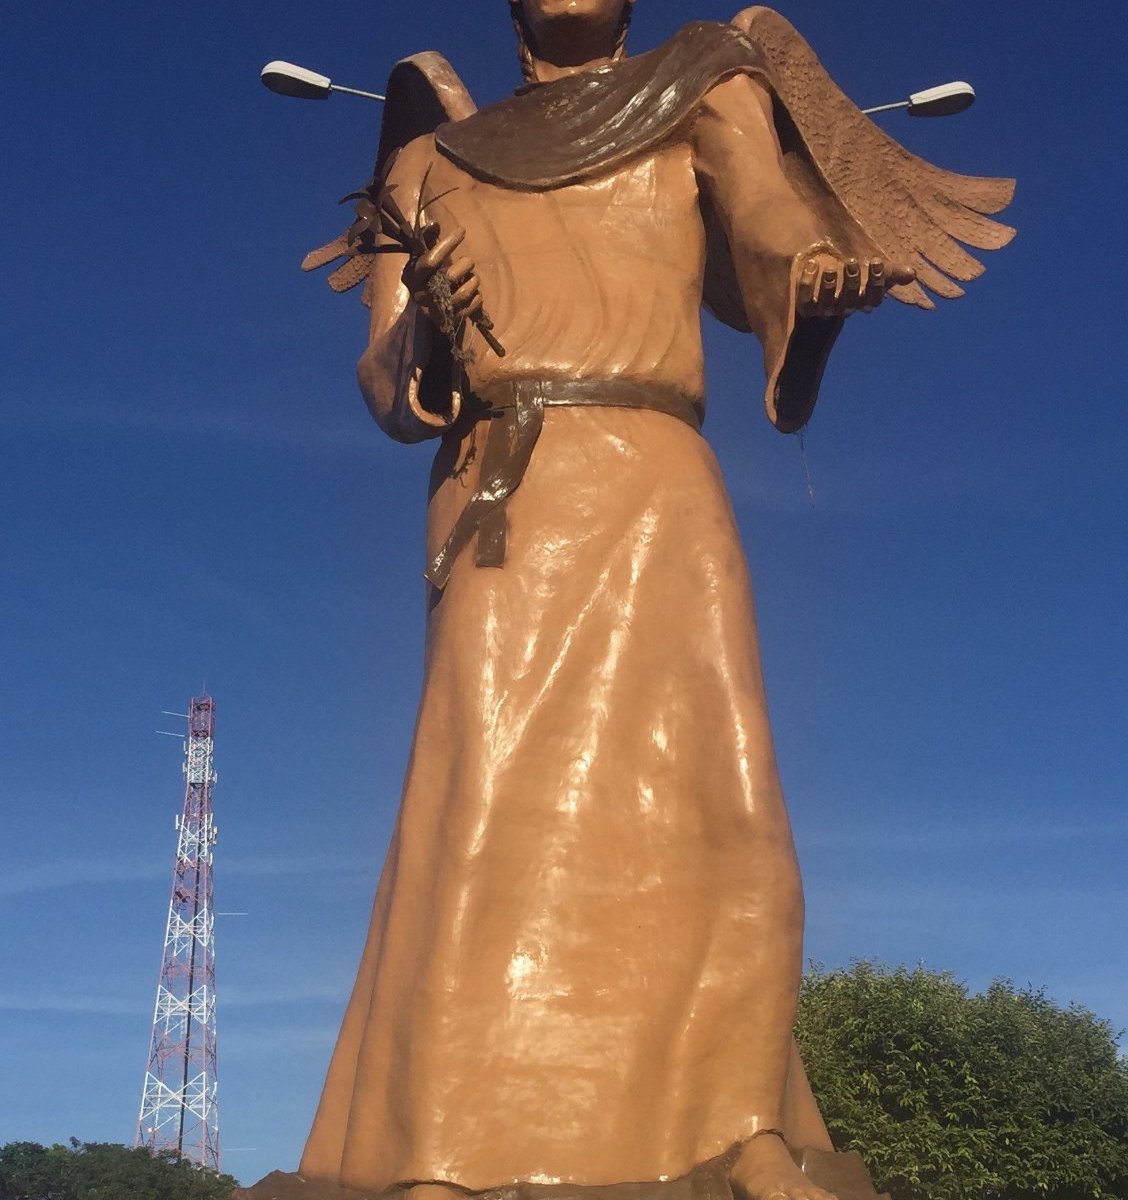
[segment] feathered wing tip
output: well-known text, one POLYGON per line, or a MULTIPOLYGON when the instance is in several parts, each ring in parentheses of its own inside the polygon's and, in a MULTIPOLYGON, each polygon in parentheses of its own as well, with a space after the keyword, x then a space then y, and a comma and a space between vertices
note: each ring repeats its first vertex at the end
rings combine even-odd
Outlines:
POLYGON ((1015 188, 1014 180, 967 176, 947 171, 910 153, 871 121, 833 82, 808 44, 787 20, 769 8, 757 6, 739 12, 733 23, 762 49, 771 66, 776 93, 802 145, 784 148, 786 157, 796 153, 810 161, 793 166, 797 174, 818 175, 802 189, 840 210, 827 214, 840 234, 860 248, 876 249, 889 263, 915 270, 917 282, 890 287, 890 294, 899 301, 931 310, 936 305, 924 288, 949 299, 965 294, 959 283, 977 278, 985 269, 960 243, 982 250, 998 250, 1015 236, 1012 228, 989 218, 1009 205, 1015 188))

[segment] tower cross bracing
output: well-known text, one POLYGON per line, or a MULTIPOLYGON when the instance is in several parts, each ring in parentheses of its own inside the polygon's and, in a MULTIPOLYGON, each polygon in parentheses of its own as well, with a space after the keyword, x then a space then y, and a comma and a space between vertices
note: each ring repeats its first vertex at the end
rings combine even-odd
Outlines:
POLYGON ((212 812, 212 790, 217 778, 213 765, 215 705, 210 695, 191 699, 184 761, 185 789, 183 812, 176 818, 177 847, 148 1060, 135 1141, 155 1151, 170 1150, 184 1158, 217 1171, 221 1165, 218 1119, 213 881, 213 849, 217 835, 212 812))

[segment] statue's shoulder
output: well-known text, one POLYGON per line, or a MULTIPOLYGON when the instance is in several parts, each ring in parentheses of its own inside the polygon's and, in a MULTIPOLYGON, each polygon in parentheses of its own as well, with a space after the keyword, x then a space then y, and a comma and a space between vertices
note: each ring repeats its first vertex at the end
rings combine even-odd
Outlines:
POLYGON ((382 164, 379 178, 383 178, 393 182, 401 181, 407 183, 420 177, 434 160, 435 154, 435 137, 433 132, 427 132, 416 136, 403 145, 394 149, 382 164))
POLYGON ((622 61, 520 89, 517 94, 461 120, 449 122, 435 131, 438 151, 474 177, 504 187, 526 190, 550 190, 608 174, 631 160, 659 148, 679 133, 710 89, 733 74, 749 73, 766 77, 765 61, 753 42, 732 25, 720 22, 690 22, 655 50, 622 61))

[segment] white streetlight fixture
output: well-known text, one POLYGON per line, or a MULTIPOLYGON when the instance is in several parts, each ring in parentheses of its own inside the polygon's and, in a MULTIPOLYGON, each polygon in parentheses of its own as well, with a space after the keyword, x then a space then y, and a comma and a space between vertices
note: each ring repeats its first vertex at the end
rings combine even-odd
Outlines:
POLYGON ((383 95, 333 84, 328 77, 285 61, 277 60, 269 63, 262 69, 260 77, 267 88, 281 95, 305 99, 327 99, 332 92, 340 92, 379 101, 386 100, 383 95))
POLYGON ((966 82, 959 81, 933 87, 913 94, 906 100, 861 110, 867 115, 898 109, 906 109, 910 115, 920 117, 939 117, 953 115, 969 108, 977 98, 974 88, 966 82))
MULTIPOLYGON (((383 102, 383 95, 331 83, 330 78, 292 63, 276 60, 265 65, 261 72, 261 79, 265 86, 278 94, 303 99, 327 99, 332 92, 339 92, 383 102)), ((862 110, 867 116, 897 109, 906 109, 911 116, 936 117, 953 115, 969 108, 975 102, 976 94, 971 85, 961 80, 923 90, 913 94, 906 100, 873 107, 862 110)))

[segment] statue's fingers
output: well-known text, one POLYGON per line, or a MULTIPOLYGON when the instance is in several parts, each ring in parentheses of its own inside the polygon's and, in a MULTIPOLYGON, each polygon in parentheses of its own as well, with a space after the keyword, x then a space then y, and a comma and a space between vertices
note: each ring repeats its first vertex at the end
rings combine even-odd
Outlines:
POLYGON ((475 264, 469 258, 463 257, 453 261, 448 268, 448 273, 452 286, 456 287, 475 273, 475 264))
POLYGON ((479 294, 479 283, 476 276, 472 276, 452 292, 451 297, 452 306, 458 311, 468 306, 473 298, 479 294))
POLYGON ((422 259, 410 258, 404 267, 401 277, 404 284, 410 293, 414 294, 425 289, 428 281, 435 273, 436 268, 424 265, 422 259))
POLYGON ((409 291, 414 292, 426 288, 429 282, 438 271, 444 268, 447 259, 465 236, 464 231, 456 231, 435 244, 420 257, 409 260, 404 269, 402 278, 409 291))
POLYGON ((888 283, 883 260, 877 259, 871 259, 868 265, 868 280, 865 295, 865 303, 870 308, 876 308, 883 301, 888 283))
POLYGON ((805 264, 800 274, 798 283, 796 296, 797 306, 801 309, 809 309, 814 304, 816 282, 818 275, 818 264, 816 260, 810 259, 805 264))
POLYGON ((888 273, 887 286, 906 285, 915 281, 917 277, 917 273, 912 267, 900 266, 894 264, 889 268, 888 273))
MULTIPOLYGON (((465 318, 474 321, 478 318, 483 311, 484 303, 480 294, 476 294, 474 298, 466 308, 463 314, 465 318)), ((492 323, 488 323, 488 327, 492 327, 492 323)))
POLYGON ((820 276, 817 308, 822 312, 828 312, 834 308, 840 289, 840 271, 836 268, 825 268, 820 276))
POLYGON ((863 288, 863 275, 861 265, 856 259, 848 259, 844 267, 842 288, 839 300, 839 307, 844 312, 852 312, 858 307, 863 288))
POLYGON ((417 260, 417 269, 426 271, 430 274, 443 265, 462 242, 466 235, 464 230, 457 230, 441 238, 417 260))

